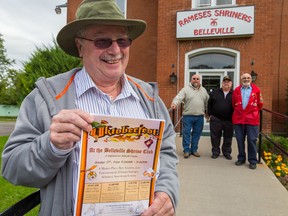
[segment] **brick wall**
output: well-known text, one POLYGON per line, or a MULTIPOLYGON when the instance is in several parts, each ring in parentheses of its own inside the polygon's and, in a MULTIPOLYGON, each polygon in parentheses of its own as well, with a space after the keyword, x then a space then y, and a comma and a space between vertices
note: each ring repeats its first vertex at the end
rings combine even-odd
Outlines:
MULTIPOLYGON (((176 41, 176 11, 191 10, 191 0, 127 0, 127 17, 146 20, 148 26, 146 32, 134 42, 131 48, 129 65, 127 69, 127 73, 140 78, 146 81, 157 81, 159 86, 160 95, 167 107, 169 107, 172 99, 184 85, 184 71, 185 53, 199 48, 212 47, 220 47, 233 49, 241 52, 240 67, 240 73, 247 72, 252 72, 251 61, 254 60, 253 70, 258 74, 255 84, 259 86, 262 91, 264 102, 264 108, 285 114, 287 114, 287 108, 285 99, 288 75, 288 24, 288 1, 284 0, 280 0, 276 1, 272 0, 259 1, 253 0, 237 0, 237 5, 255 5, 255 34, 250 37, 241 37, 210 39, 188 40, 176 41), (175 65, 174 71, 178 76, 178 82, 174 84, 170 84, 169 77, 172 72, 172 64, 175 65)), ((77 0, 72 1, 68 1, 68 20, 73 19, 77 3, 81 2, 77 0)), ((266 118, 269 124, 271 118, 266 118)))

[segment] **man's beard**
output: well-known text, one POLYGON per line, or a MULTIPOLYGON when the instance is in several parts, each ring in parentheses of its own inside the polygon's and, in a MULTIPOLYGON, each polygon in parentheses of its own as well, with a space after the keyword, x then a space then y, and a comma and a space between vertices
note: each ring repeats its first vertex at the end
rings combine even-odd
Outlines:
POLYGON ((245 87, 246 87, 250 86, 251 82, 244 82, 241 84, 245 87))
POLYGON ((192 86, 196 88, 199 87, 198 83, 193 83, 192 86))

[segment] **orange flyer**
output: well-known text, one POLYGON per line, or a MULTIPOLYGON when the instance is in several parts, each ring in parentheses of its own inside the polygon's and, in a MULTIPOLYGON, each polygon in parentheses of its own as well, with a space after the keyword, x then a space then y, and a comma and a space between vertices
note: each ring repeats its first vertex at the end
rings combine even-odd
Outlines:
POLYGON ((136 216, 141 214, 151 203, 153 199, 155 184, 157 178, 160 149, 164 128, 165 121, 158 119, 143 119, 98 115, 94 115, 93 129, 90 133, 82 132, 78 173, 78 179, 76 199, 74 211, 75 216, 93 215, 110 216, 119 215, 136 216))

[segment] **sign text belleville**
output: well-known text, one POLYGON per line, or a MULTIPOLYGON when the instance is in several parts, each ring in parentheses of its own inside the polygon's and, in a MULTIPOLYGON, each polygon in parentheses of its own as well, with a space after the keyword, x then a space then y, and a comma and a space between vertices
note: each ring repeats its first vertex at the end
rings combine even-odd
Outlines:
POLYGON ((183 11, 177 12, 177 27, 176 38, 179 39, 191 38, 214 37, 241 36, 250 35, 254 34, 254 6, 242 6, 240 7, 235 7, 221 8, 201 10, 183 11))

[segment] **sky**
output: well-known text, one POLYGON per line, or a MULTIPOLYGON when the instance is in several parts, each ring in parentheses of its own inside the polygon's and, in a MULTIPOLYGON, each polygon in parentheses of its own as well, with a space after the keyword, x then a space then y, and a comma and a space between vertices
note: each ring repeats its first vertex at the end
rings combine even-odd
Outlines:
POLYGON ((16 61, 16 64, 11 67, 14 69, 19 69, 23 68, 23 62, 27 61, 31 55, 36 49, 36 47, 42 47, 45 45, 53 44, 53 38, 55 38, 62 27, 66 24, 67 16, 67 8, 61 8, 62 12, 60 15, 56 14, 55 9, 56 5, 61 5, 66 3, 66 0, 0 0, 0 34, 3 34, 2 39, 4 39, 4 45, 7 57, 16 61))

